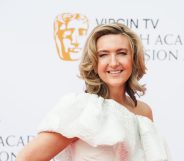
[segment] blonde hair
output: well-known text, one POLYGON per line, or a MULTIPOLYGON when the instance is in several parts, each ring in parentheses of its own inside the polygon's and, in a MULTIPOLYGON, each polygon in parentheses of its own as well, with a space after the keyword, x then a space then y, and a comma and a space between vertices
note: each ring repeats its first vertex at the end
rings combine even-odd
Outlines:
POLYGON ((137 105, 137 100, 135 96, 135 94, 139 95, 138 92, 142 94, 143 95, 144 94, 146 89, 145 89, 144 85, 140 85, 138 81, 140 80, 145 73, 146 68, 144 60, 144 56, 143 47, 140 38, 130 29, 126 26, 122 24, 116 23, 112 24, 110 24, 100 25, 94 28, 88 38, 84 47, 83 54, 79 67, 80 69, 80 78, 81 78, 85 81, 86 87, 86 88, 85 92, 90 93, 96 94, 103 97, 104 98, 108 98, 109 94, 108 88, 106 84, 101 80, 96 71, 98 63, 97 51, 97 47, 96 45, 99 38, 105 35, 114 34, 119 34, 123 35, 127 37, 130 43, 132 50, 133 65, 132 66, 132 73, 128 80, 127 79, 125 91, 130 97, 134 102, 135 106, 137 105))

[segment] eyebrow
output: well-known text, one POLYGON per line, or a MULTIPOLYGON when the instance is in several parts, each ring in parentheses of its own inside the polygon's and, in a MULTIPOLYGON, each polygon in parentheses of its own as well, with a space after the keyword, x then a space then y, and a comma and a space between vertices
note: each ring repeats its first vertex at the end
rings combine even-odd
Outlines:
POLYGON ((108 52, 110 51, 107 50, 101 50, 97 51, 97 53, 108 52))
MULTIPOLYGON (((120 48, 116 50, 116 52, 123 51, 129 52, 128 51, 128 49, 124 48, 120 48)), ((106 50, 100 49, 102 50, 97 51, 97 53, 108 53, 109 51, 110 50, 106 50)))

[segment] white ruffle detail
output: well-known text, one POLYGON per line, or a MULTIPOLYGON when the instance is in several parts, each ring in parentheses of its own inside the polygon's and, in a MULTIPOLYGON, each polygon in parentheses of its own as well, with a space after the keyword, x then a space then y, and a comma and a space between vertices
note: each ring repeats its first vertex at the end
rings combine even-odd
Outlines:
POLYGON ((141 138, 141 141, 145 155, 146 159, 146 161, 169 161, 168 155, 167 153, 167 149, 166 145, 163 140, 159 134, 157 129, 156 128, 154 124, 151 120, 146 117, 138 115, 137 116, 139 124, 139 130, 141 138))
POLYGON ((121 114, 127 111, 120 111, 115 108, 115 104, 110 102, 105 102, 103 98, 96 95, 89 94, 83 93, 85 94, 77 94, 73 93, 68 95, 67 95, 61 99, 58 103, 49 113, 46 117, 41 123, 39 127, 39 131, 52 131, 60 133, 65 136, 69 138, 78 137, 86 142, 91 145, 95 147, 99 145, 113 145, 120 141, 124 141, 127 136, 130 136, 131 132, 135 128, 131 128, 134 126, 134 121, 129 117, 133 116, 125 114, 123 118, 121 114), (126 133, 129 131, 129 134, 126 133))
MULTIPOLYGON (((70 93, 72 94, 65 95, 58 103, 48 114, 42 122, 38 128, 38 132, 45 131, 51 131, 59 133, 66 137, 70 138, 77 137, 93 147, 103 146, 103 145, 119 147, 115 149, 121 150, 125 147, 122 146, 118 143, 122 143, 128 147, 129 158, 128 161, 168 161, 166 152, 163 144, 152 121, 147 118, 143 116, 136 115, 129 111, 123 106, 115 101, 111 99, 105 99, 94 94, 82 93, 79 94, 75 93, 70 93), (146 159, 142 158, 146 156, 146 159)), ((71 161, 70 150, 70 146, 60 153, 61 154, 69 157, 66 160, 66 156, 64 161, 71 161)), ((122 152, 122 157, 127 157, 128 154, 122 152)))

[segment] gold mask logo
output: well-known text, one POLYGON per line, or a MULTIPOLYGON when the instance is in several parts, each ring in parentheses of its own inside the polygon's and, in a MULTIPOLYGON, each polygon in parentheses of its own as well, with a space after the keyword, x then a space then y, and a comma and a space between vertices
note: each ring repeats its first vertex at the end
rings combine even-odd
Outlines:
POLYGON ((80 54, 79 53, 82 49, 82 41, 83 43, 85 39, 87 34, 89 24, 88 21, 87 17, 78 13, 73 14, 69 13, 64 13, 57 16, 56 17, 54 23, 54 36, 56 44, 57 51, 60 58, 66 61, 74 61, 79 59, 80 58, 80 54))

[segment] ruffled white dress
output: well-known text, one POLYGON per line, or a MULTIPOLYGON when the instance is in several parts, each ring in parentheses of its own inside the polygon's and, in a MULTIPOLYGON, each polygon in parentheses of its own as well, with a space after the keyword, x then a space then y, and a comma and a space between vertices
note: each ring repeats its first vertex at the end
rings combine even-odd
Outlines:
POLYGON ((111 99, 105 99, 94 94, 82 93, 70 93, 72 94, 65 95, 43 120, 38 128, 38 132, 45 131, 50 131, 59 133, 68 138, 78 137, 79 139, 65 148, 65 149, 56 156, 56 159, 60 161, 169 161, 168 156, 167 149, 164 142, 159 136, 153 122, 144 116, 136 115, 117 102, 111 99))

